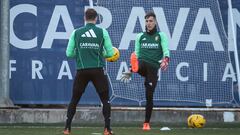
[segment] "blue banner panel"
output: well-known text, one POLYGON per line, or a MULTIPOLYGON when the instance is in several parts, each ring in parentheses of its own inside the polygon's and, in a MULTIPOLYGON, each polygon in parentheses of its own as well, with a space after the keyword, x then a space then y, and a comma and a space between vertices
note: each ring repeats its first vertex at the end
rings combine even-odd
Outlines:
MULTIPOLYGON (((146 1, 138 0, 94 0, 94 7, 99 14, 98 25, 108 30, 114 46, 119 48, 121 56, 117 62, 111 63, 107 63, 107 69, 111 90, 110 96, 112 104, 125 106, 145 104, 145 96, 144 79, 137 74, 134 74, 130 83, 126 84, 120 81, 121 73, 129 68, 129 58, 134 49, 134 43, 137 33, 141 32, 145 30, 145 24, 144 16, 147 11, 154 11, 156 15, 158 24, 158 30, 165 32, 169 40, 169 48, 171 52, 171 60, 169 68, 166 72, 159 71, 159 80, 154 95, 154 104, 159 106, 234 106, 238 101, 238 92, 233 85, 236 83, 235 66, 231 57, 234 49, 227 31, 229 27, 226 3, 215 0, 150 0, 146 1)), ((68 104, 72 93, 72 84, 76 72, 75 65, 75 61, 66 57, 65 52, 70 34, 76 28, 84 26, 84 12, 85 8, 89 7, 89 0, 83 0, 74 1, 64 0, 43 0, 39 1, 23 0, 12 0, 10 4, 10 36, 11 52, 10 68, 11 98, 15 104, 68 104)), ((99 105, 100 103, 94 87, 90 82, 80 102, 82 104, 99 105)), ((234 10, 234 25, 239 26, 240 22, 238 18, 239 14, 240 3, 235 1, 234 10)), ((239 27, 236 27, 236 31, 239 32, 239 27)))
MULTIPOLYGON (((11 77, 11 97, 15 104, 67 104, 71 98, 72 90, 72 85, 75 74, 75 60, 67 59, 65 55, 65 50, 67 46, 68 39, 73 29, 84 25, 84 21, 83 17, 84 13, 84 6, 89 4, 87 0, 70 1, 68 0, 51 0, 53 1, 46 0, 42 1, 22 0, 11 0, 10 19, 10 28, 11 58, 10 63, 11 77)), ((99 104, 99 100, 93 88, 93 85, 90 83, 81 102, 85 104, 99 104)))

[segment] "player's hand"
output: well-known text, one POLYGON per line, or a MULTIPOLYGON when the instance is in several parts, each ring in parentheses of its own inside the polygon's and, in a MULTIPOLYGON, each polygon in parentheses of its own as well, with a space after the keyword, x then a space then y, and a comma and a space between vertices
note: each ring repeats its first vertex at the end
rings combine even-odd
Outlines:
POLYGON ((160 62, 160 66, 161 70, 165 71, 168 67, 169 63, 169 59, 170 61, 169 57, 164 57, 160 62))
POLYGON ((123 72, 121 76, 120 81, 125 83, 129 83, 131 79, 132 73, 131 71, 125 71, 127 72, 123 72))

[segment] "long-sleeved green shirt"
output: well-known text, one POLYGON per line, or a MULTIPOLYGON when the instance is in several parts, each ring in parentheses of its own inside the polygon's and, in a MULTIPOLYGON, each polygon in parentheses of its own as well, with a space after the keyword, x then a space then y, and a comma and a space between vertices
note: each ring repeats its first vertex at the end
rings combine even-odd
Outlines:
POLYGON ((138 34, 136 39, 135 42, 135 52, 138 59, 141 60, 145 61, 149 63, 158 68, 160 67, 160 65, 159 61, 164 57, 170 57, 170 53, 168 47, 168 40, 166 35, 162 32, 156 32, 155 34, 151 35, 150 35, 145 32, 143 32, 138 34))
POLYGON ((105 58, 107 58, 113 56, 114 52, 113 48, 112 47, 112 43, 108 33, 105 29, 97 27, 95 24, 89 23, 84 26, 84 27, 74 30, 71 35, 69 39, 68 45, 66 51, 66 55, 71 58, 75 58, 77 63, 77 69, 84 69, 91 68, 104 67, 105 65, 105 58))

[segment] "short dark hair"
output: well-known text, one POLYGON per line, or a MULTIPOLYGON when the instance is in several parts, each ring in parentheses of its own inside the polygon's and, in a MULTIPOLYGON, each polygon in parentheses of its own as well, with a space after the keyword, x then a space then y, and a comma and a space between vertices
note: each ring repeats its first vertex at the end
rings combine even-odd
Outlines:
POLYGON ((150 11, 151 12, 146 13, 145 18, 146 19, 152 16, 153 17, 156 19, 156 16, 154 12, 150 11))
POLYGON ((87 9, 85 12, 85 16, 86 20, 93 20, 97 17, 97 13, 95 9, 91 8, 87 9))

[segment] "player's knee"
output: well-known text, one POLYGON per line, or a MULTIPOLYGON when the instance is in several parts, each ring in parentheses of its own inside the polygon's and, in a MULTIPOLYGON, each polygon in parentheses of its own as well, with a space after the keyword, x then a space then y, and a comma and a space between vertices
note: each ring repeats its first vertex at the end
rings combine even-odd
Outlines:
POLYGON ((152 81, 148 81, 144 83, 144 84, 146 88, 152 90, 153 92, 156 86, 156 82, 152 81))
POLYGON ((99 93, 100 98, 102 102, 107 101, 109 100, 109 96, 108 91, 104 91, 104 92, 99 93))
POLYGON ((101 103, 105 106, 110 106, 110 101, 109 100, 105 100, 101 103))

